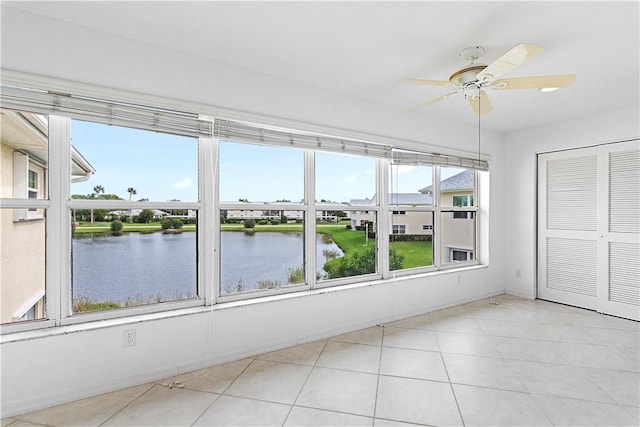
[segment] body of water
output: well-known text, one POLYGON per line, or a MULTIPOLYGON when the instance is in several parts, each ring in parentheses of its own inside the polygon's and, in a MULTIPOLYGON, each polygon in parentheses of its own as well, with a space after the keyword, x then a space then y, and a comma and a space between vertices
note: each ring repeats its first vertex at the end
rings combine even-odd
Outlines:
MULTIPOLYGON (((195 297, 197 292, 196 271, 196 233, 165 234, 159 233, 131 233, 118 236, 103 235, 85 236, 73 238, 73 260, 72 265, 73 287, 73 299, 82 296, 98 302, 110 301, 125 304, 128 300, 134 304, 181 299, 195 297)), ((240 232, 222 232, 221 237, 221 293, 236 292, 240 282, 242 290, 258 289, 260 281, 288 285, 288 270, 303 267, 303 233, 258 232, 251 234, 240 232)), ((336 251, 340 257, 344 253, 333 243, 323 243, 322 236, 317 234, 317 258, 318 274, 322 275, 322 268, 326 260, 322 253, 325 249, 336 251)))

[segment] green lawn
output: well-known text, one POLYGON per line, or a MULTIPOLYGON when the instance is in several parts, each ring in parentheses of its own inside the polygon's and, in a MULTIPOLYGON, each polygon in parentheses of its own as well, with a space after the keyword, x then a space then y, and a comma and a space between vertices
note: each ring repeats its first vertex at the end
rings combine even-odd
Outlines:
POLYGON ((390 242, 390 248, 396 250, 398 254, 402 255, 404 258, 403 265, 403 269, 421 267, 433 265, 432 258, 433 251, 432 250, 432 242, 390 242))
MULTIPOLYGON (((94 222, 93 224, 89 222, 84 222, 75 227, 74 233, 78 234, 87 233, 109 233, 111 222, 94 222)), ((156 222, 147 224, 129 223, 123 223, 123 227, 122 232, 153 232, 162 230, 161 226, 159 222, 156 222)), ((184 224, 181 230, 184 231, 196 231, 196 224, 184 224)))

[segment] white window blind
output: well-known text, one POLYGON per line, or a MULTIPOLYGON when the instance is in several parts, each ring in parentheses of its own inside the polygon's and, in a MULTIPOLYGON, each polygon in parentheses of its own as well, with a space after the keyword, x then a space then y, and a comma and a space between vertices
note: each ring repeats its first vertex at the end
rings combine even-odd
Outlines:
POLYGON ((1 104, 3 108, 32 112, 42 114, 54 114, 81 120, 121 126, 192 137, 210 138, 212 133, 212 125, 211 121, 200 119, 197 114, 167 110, 106 100, 96 99, 73 95, 34 90, 3 85, 0 93, 1 104))
POLYGON ((393 149, 392 154, 392 164, 405 165, 427 166, 431 165, 457 167, 468 169, 475 169, 485 171, 489 169, 488 162, 480 159, 467 158, 442 154, 410 151, 397 149, 393 149))
POLYGON ((282 146, 288 147, 366 156, 389 159, 395 164, 432 165, 450 166, 483 170, 488 170, 488 162, 475 159, 431 153, 410 151, 396 149, 389 145, 358 140, 335 137, 265 126, 252 123, 221 119, 216 119, 214 126, 214 137, 226 140, 258 144, 282 146))
POLYGON ((357 155, 361 155, 391 159, 391 146, 356 140, 339 138, 284 129, 263 126, 255 124, 222 119, 216 119, 214 127, 214 137, 225 140, 257 144, 280 146, 303 149, 308 149, 357 155))

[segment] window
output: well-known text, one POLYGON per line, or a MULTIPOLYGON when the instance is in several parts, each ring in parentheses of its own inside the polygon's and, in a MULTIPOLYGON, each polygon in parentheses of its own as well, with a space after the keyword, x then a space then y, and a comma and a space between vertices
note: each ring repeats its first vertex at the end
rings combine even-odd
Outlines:
POLYGON ((472 169, 467 169, 445 167, 441 169, 441 179, 440 186, 442 205, 440 219, 440 231, 439 235, 441 260, 439 262, 443 265, 464 261, 473 261, 476 250, 476 215, 477 209, 475 205, 476 179, 476 172, 472 169))
POLYGON ((392 225, 392 233, 395 234, 406 234, 406 225, 394 225, 396 224, 392 225))
POLYGON ((468 261, 473 259, 473 251, 468 250, 464 250, 449 248, 449 257, 450 261, 454 262, 463 261, 468 261))
POLYGON ((453 201, 453 206, 459 207, 472 206, 473 206, 473 195, 455 195, 451 197, 453 201))
POLYGON ((323 221, 317 215, 316 224, 317 242, 316 246, 317 262, 316 260, 317 282, 321 285, 327 285, 324 282, 334 279, 344 279, 367 274, 373 274, 378 271, 376 261, 376 238, 377 216, 375 195, 376 191, 376 160, 370 157, 322 152, 315 152, 315 174, 316 207, 331 211, 340 216, 340 221, 323 221), (366 211, 361 209, 367 207, 366 211))
MULTIPOLYGON (((430 154, 399 155, 388 145, 216 120, 215 136, 208 121, 191 114, 71 96, 65 97, 41 91, 37 99, 53 98, 50 111, 45 101, 33 104, 39 114, 2 110, 2 194, 0 248, 3 323, 13 330, 35 328, 34 324, 53 326, 338 285, 477 263, 476 233, 478 216, 475 170, 441 165, 462 164, 483 168, 481 162, 430 154), (22 133, 22 144, 10 136, 22 133), (32 287, 21 285, 26 277, 32 287)), ((3 86, 2 101, 21 101, 3 86)))
POLYGON ((473 219, 473 212, 455 211, 457 212, 453 212, 453 218, 456 219, 465 219, 469 220, 473 219))
POLYGON ((71 124, 71 135, 74 148, 92 165, 95 171, 89 180, 70 183, 71 198, 69 215, 73 221, 72 256, 72 313, 79 313, 122 308, 196 298, 198 294, 197 283, 197 209, 189 209, 198 199, 198 139, 117 126, 73 120, 71 124))
POLYGON ((391 271, 409 270, 419 268, 433 267, 433 211, 434 207, 433 198, 433 182, 434 166, 395 164, 391 163, 389 169, 389 185, 388 200, 390 212, 389 218, 391 235, 389 237, 389 267, 391 271), (428 224, 431 228, 424 228, 428 224))
POLYGON ((48 202, 45 191, 48 157, 48 130, 46 117, 27 112, 2 109, 0 116, 0 152, 1 176, 0 197, 4 202, 0 210, 0 323, 6 324, 43 319, 47 316, 45 305, 46 292, 45 279, 46 227, 44 220, 48 202), (21 207, 12 204, 19 203, 21 207))
POLYGON ((219 246, 220 250, 219 293, 221 297, 277 291, 305 284, 304 151, 290 148, 271 147, 220 140, 219 147, 220 170, 219 175, 220 218, 219 246))

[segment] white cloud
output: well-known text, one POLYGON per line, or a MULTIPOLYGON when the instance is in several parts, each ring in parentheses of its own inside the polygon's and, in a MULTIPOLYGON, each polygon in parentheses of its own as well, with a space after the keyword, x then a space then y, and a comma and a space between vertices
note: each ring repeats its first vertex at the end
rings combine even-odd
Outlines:
POLYGON ((350 184, 354 184, 357 180, 357 177, 355 176, 346 176, 345 179, 346 182, 350 184))
POLYGON ((402 174, 411 172, 415 167, 416 166, 406 165, 396 165, 398 166, 393 166, 392 170, 392 174, 397 172, 398 174, 402 174))
POLYGON ((193 186, 193 182, 191 179, 187 178, 185 178, 170 185, 174 188, 178 188, 179 189, 184 188, 188 188, 193 186))

